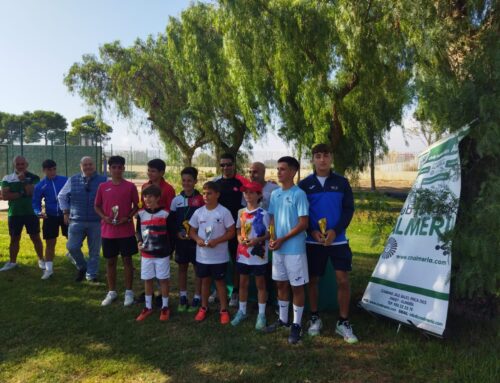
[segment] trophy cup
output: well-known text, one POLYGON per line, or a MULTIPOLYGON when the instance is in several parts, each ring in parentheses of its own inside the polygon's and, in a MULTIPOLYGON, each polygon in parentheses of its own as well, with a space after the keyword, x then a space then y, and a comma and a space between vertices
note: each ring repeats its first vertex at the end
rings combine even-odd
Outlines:
POLYGON ((112 224, 117 226, 118 222, 119 206, 116 205, 111 208, 113 215, 112 224))
POLYGON ((245 221, 243 227, 243 229, 242 236, 244 240, 243 242, 248 246, 248 245, 250 242, 250 238, 249 238, 252 228, 252 223, 247 221, 245 221))
POLYGON ((268 229, 270 236, 270 240, 273 241, 275 240, 275 229, 274 225, 269 225, 269 229, 268 229))
POLYGON ((323 240, 323 241, 326 240, 327 234, 326 235, 327 220, 326 218, 322 218, 318 220, 318 223, 320 231, 324 239, 323 240))
POLYGON ((144 229, 142 232, 143 241, 141 246, 140 247, 141 250, 145 250, 147 249, 149 245, 148 241, 149 237, 149 229, 144 229))
POLYGON ((204 242, 206 246, 207 245, 211 238, 213 230, 212 231, 212 226, 207 226, 206 228, 205 226, 205 230, 206 238, 204 242))
POLYGON ((185 239, 189 239, 189 234, 190 226, 188 220, 184 220, 182 223, 183 229, 184 227, 184 232, 181 233, 182 237, 185 239))

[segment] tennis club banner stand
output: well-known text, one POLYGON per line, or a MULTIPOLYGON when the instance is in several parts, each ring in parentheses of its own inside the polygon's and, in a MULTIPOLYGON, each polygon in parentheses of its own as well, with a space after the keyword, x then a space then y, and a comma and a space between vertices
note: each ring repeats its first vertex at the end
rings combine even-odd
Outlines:
POLYGON ((389 237, 365 291, 360 305, 368 311, 387 317, 442 338, 446 324, 450 289, 451 257, 450 248, 441 242, 440 235, 455 227, 456 212, 450 217, 422 216, 414 214, 414 206, 415 191, 422 189, 438 190, 447 188, 457 200, 460 196, 461 182, 459 148, 459 142, 468 132, 468 126, 450 136, 432 145, 419 156, 418 175, 398 218, 396 225, 389 237))

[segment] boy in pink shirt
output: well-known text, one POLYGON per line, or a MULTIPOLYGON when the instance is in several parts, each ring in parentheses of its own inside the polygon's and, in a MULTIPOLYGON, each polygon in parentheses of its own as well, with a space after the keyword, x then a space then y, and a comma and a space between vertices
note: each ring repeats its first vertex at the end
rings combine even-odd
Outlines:
POLYGON ((108 160, 109 171, 111 175, 111 180, 99 185, 95 201, 95 210, 102 219, 101 224, 101 231, 103 255, 107 262, 107 274, 108 292, 101 304, 107 306, 117 299, 116 280, 117 256, 121 254, 124 267, 125 287, 125 293, 124 306, 131 306, 134 302, 134 297, 132 289, 133 275, 132 255, 138 253, 137 243, 134 226, 132 220, 138 209, 139 196, 135 185, 123 178, 125 167, 125 159, 120 156, 111 156, 108 160))

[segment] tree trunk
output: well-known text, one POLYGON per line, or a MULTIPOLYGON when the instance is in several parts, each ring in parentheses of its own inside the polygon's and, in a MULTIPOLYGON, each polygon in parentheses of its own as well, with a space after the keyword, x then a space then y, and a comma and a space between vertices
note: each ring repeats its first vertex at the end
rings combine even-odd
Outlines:
POLYGON ((372 147, 370 151, 370 171, 371 187, 371 191, 376 191, 375 174, 375 149, 372 145, 372 147))

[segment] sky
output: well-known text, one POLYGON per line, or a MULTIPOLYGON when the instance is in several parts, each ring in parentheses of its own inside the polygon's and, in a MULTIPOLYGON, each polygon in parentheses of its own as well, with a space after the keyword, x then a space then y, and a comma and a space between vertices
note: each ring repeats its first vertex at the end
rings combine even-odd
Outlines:
MULTIPOLYGON (((76 118, 88 114, 88 109, 79 96, 70 94, 63 82, 63 78, 73 63, 79 62, 84 54, 97 54, 99 46, 118 39, 124 46, 128 46, 137 38, 142 38, 164 32, 169 16, 178 17, 183 10, 189 6, 190 1, 178 0, 0 0, 0 111, 15 114, 36 110, 50 110, 62 114, 69 123, 76 118)), ((146 145, 158 150, 159 146, 157 136, 138 135, 134 133, 137 129, 133 122, 120 120, 109 114, 104 118, 114 129, 110 142, 117 148, 129 148, 142 149, 146 145)), ((405 145, 401 127, 395 127, 388 138, 389 149, 401 152, 419 152, 425 147, 418 139, 410 140, 410 148, 405 145)), ((254 145, 255 152, 290 150, 286 144, 273 133, 254 145)), ((410 121, 410 116, 405 116, 405 122, 410 121)))

